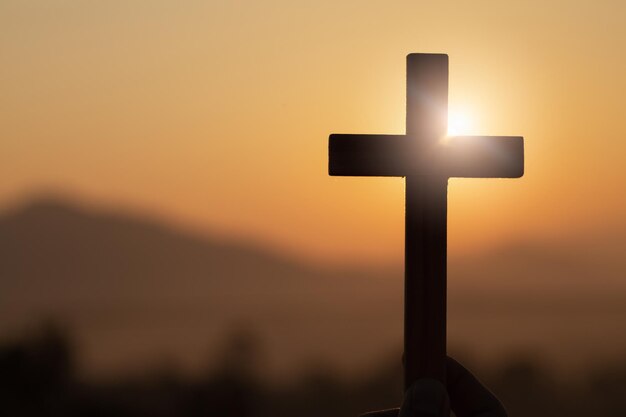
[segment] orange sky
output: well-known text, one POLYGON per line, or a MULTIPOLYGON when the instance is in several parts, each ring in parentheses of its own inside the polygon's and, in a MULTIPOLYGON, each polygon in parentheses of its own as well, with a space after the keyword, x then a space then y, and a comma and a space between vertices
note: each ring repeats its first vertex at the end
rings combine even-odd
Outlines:
POLYGON ((521 1, 514 5, 496 1, 414 2, 315 1, 214 2, 157 0, 89 2, 82 1, 6 0, 0 4, 0 207, 44 191, 59 192, 92 202, 154 214, 190 228, 253 239, 302 256, 326 260, 398 261, 403 255, 403 183, 402 179, 332 178, 327 175, 327 141, 329 133, 403 133, 405 120, 405 55, 411 52, 442 52, 450 55, 450 109, 472 118, 469 134, 524 135, 526 143, 526 176, 520 180, 451 180, 448 218, 450 250, 455 254, 490 247, 510 240, 568 235, 594 228, 607 229, 624 226, 626 166, 626 122, 624 100, 626 96, 626 4, 622 1, 521 1))

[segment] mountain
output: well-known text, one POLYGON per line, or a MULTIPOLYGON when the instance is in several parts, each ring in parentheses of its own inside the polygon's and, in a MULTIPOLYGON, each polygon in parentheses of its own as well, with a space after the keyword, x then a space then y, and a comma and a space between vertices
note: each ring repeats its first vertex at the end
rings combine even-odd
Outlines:
MULTIPOLYGON (((336 356, 337 350, 353 346, 355 333, 367 341, 367 332, 353 332, 354 328, 367 329, 366 322, 379 320, 378 314, 399 313, 401 272, 390 278, 364 270, 332 270, 300 264, 255 247, 235 242, 221 242, 208 237, 185 234, 156 223, 122 215, 85 209, 65 202, 46 199, 32 202, 0 216, 0 329, 6 334, 44 320, 55 320, 66 324, 75 335, 87 368, 106 373, 126 368, 152 364, 163 358, 180 362, 187 368, 201 367, 218 341, 241 328, 256 332, 268 345, 270 367, 279 373, 288 371, 306 359, 316 360, 336 356)), ((375 344, 347 361, 361 360, 381 344, 375 344)))
MULTIPOLYGON (((45 319, 63 323, 72 333, 84 371, 104 375, 128 369, 140 369, 161 362, 177 364, 190 371, 213 365, 210 359, 219 354, 221 341, 238 332, 249 332, 259 337, 268 373, 283 377, 308 364, 327 362, 347 372, 361 369, 402 345, 402 268, 384 270, 365 264, 357 268, 335 268, 304 264, 249 244, 181 232, 160 223, 123 214, 86 208, 63 200, 39 199, 0 214, 0 337, 8 337, 45 319)), ((622 257, 625 238, 587 238, 575 240, 508 245, 480 256, 451 260, 449 270, 449 343, 482 358, 522 350, 551 355, 566 364, 591 357, 619 353, 626 347, 626 262, 622 257), (612 340, 610 344, 600 343, 593 338, 612 340)))

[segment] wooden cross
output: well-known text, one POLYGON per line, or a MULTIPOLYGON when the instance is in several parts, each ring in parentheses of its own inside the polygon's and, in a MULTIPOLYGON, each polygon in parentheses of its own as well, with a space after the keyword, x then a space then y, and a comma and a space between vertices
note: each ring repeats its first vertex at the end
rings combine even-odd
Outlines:
POLYGON ((447 197, 447 184, 450 177, 484 177, 517 178, 522 176, 524 171, 523 137, 491 137, 469 136, 447 137, 448 77, 448 56, 444 54, 409 54, 407 58, 407 107, 405 135, 375 135, 331 134, 329 140, 329 174, 336 176, 398 176, 406 178, 405 243, 404 380, 406 389, 418 378, 429 377, 445 382, 446 336, 447 197))

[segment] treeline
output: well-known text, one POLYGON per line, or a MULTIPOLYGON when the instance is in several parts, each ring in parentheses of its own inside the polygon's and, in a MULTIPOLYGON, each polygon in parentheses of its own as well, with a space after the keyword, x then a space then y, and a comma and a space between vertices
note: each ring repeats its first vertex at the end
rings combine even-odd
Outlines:
MULTIPOLYGON (((121 377, 113 382, 85 381, 78 377, 75 368, 75 354, 67 334, 55 326, 49 326, 37 334, 17 340, 0 342, 0 416, 150 416, 154 417, 181 416, 281 417, 286 416, 346 417, 377 409, 399 405, 401 386, 400 380, 401 370, 396 356, 359 380, 347 380, 339 377, 330 369, 312 366, 295 381, 286 385, 277 385, 264 380, 259 371, 259 356, 258 341, 247 333, 237 333, 226 341, 217 360, 219 366, 200 377, 183 377, 174 370, 158 370, 140 377, 121 377)), ((490 370, 478 370, 481 378, 501 399, 511 416, 626 417, 626 357, 624 362, 611 367, 593 370, 570 382, 558 379, 535 361, 527 359, 510 361, 490 370)))

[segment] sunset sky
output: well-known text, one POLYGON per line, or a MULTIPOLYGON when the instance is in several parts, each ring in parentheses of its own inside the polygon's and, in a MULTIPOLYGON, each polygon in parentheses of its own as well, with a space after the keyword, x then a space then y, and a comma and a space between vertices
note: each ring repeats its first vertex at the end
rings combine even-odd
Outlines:
POLYGON ((567 1, 439 1, 435 2, 331 1, 164 1, 2 0, 0 10, 0 209, 43 194, 61 195, 81 202, 154 216, 190 230, 253 241, 311 260, 397 262, 403 258, 403 179, 328 177, 327 150, 329 133, 405 133, 406 54, 414 52, 448 53, 450 60, 450 112, 466 119, 463 134, 520 135, 525 137, 526 173, 520 180, 453 179, 449 188, 449 243, 452 254, 471 253, 513 241, 569 238, 595 231, 626 230, 626 185, 626 3, 621 0, 567 1))

